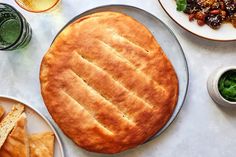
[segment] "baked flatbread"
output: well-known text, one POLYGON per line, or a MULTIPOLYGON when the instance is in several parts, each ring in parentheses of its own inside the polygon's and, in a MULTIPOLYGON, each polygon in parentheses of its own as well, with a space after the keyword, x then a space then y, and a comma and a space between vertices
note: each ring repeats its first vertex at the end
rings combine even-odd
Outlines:
POLYGON ((15 127, 16 123, 19 119, 21 115, 24 110, 24 106, 20 104, 16 104, 18 105, 14 105, 11 112, 7 114, 7 116, 1 121, 0 126, 0 148, 1 148, 3 144, 7 138, 7 137, 14 127, 15 127))
POLYGON ((34 134, 29 136, 30 146, 30 157, 54 157, 54 134, 51 132, 48 132, 44 133, 34 134))
POLYGON ((174 68, 150 31, 142 24, 131 17, 121 13, 115 12, 99 12, 82 17, 76 20, 65 28, 57 37, 43 59, 41 66, 40 76, 42 96, 49 111, 55 121, 62 130, 67 135, 77 144, 87 150, 102 153, 117 153, 137 146, 143 143, 158 132, 166 123, 171 116, 175 108, 178 97, 178 80, 174 68))
POLYGON ((0 157, 29 157, 29 148, 28 137, 26 127, 26 115, 24 112, 20 117, 11 133, 10 134, 7 138, 5 142, 0 150, 0 157))

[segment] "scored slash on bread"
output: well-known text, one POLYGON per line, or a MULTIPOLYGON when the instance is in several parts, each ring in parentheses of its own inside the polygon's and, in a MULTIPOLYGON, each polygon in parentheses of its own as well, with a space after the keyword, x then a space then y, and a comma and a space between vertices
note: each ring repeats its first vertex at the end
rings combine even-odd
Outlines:
POLYGON ((51 132, 45 132, 47 133, 43 133, 33 134, 29 136, 30 148, 30 157, 53 157, 54 155, 54 134, 51 132))
POLYGON ((3 145, 9 134, 15 126, 17 121, 18 121, 20 117, 24 110, 24 106, 20 104, 16 104, 18 105, 14 105, 11 112, 7 114, 7 116, 1 121, 0 126, 0 150, 3 145))
POLYGON ((0 151, 0 157, 29 157, 29 144, 27 132, 26 127, 26 115, 27 114, 23 113, 18 120, 14 128, 10 134, 7 138, 0 151))
POLYGON ((4 114, 4 110, 2 106, 0 106, 0 120, 4 114))

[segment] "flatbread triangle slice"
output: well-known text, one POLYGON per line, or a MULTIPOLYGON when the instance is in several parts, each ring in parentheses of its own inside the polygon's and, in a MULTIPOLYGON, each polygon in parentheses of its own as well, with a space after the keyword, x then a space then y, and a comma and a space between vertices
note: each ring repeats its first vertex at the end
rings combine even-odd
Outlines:
POLYGON ((26 127, 26 115, 24 112, 20 117, 11 133, 10 134, 7 138, 0 151, 0 157, 29 157, 29 144, 27 132, 26 127))
POLYGON ((46 133, 33 134, 29 136, 30 148, 30 157, 53 157, 54 155, 54 134, 51 132, 44 132, 46 133))
POLYGON ((18 104, 16 105, 14 105, 11 112, 9 112, 5 118, 1 121, 0 126, 0 150, 1 148, 8 136, 10 132, 11 132, 19 118, 24 110, 24 105, 18 104))

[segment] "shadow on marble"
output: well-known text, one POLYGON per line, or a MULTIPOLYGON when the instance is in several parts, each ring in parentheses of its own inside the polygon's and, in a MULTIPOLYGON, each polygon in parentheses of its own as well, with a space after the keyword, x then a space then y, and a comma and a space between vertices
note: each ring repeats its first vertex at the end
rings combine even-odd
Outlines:
POLYGON ((194 45, 198 45, 200 49, 201 48, 208 49, 213 49, 212 53, 226 53, 225 49, 231 49, 231 50, 235 49, 235 47, 236 41, 225 41, 227 42, 218 41, 208 40, 204 38, 202 38, 193 34, 182 28, 173 21, 171 20, 169 20, 169 21, 173 27, 175 31, 178 31, 178 34, 181 34, 185 40, 185 42, 188 42, 194 45))
POLYGON ((235 47, 236 41, 226 41, 228 42, 218 41, 208 40, 195 35, 181 28, 184 36, 185 36, 185 38, 189 40, 193 43, 197 44, 202 47, 202 46, 205 47, 213 47, 220 50, 224 50, 224 47, 233 47, 231 48, 235 47))
POLYGON ((226 114, 228 114, 226 115, 232 118, 235 118, 236 120, 236 107, 228 107, 217 105, 218 108, 226 114))
POLYGON ((79 148, 78 151, 84 155, 81 156, 96 157, 132 157, 130 156, 134 157, 135 155, 135 157, 148 156, 149 152, 152 152, 153 149, 157 149, 155 143, 157 143, 153 141, 148 143, 147 143, 143 145, 139 146, 135 148, 121 153, 109 155, 105 154, 101 154, 89 152, 85 150, 79 148))

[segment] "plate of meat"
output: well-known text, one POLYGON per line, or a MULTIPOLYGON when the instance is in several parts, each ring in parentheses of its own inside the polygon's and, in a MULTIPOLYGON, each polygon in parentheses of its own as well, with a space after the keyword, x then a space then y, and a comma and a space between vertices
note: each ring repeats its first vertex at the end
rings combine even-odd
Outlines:
POLYGON ((236 41, 236 0, 166 0, 159 0, 159 2, 167 14, 178 24, 183 28, 188 31, 200 37, 211 40, 220 41, 236 41))

